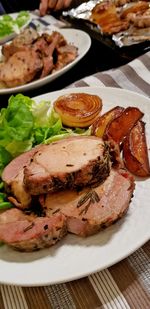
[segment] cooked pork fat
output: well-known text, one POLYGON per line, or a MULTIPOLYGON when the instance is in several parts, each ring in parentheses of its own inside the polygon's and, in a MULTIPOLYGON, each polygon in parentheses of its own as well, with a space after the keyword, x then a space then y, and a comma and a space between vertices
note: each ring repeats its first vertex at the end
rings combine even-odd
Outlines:
POLYGON ((47 216, 51 216, 57 213, 61 213, 66 216, 67 222, 67 228, 69 232, 76 234, 80 236, 87 236, 95 233, 104 227, 108 226, 122 217, 127 210, 129 206, 131 198, 133 194, 134 187, 134 183, 133 179, 130 174, 123 169, 118 170, 112 169, 110 174, 104 182, 104 183, 93 189, 88 188, 81 191, 82 192, 68 191, 62 191, 62 192, 44 195, 40 197, 40 201, 44 208, 47 216))
POLYGON ((24 172, 24 183, 27 191, 32 195, 37 195, 69 188, 80 189, 86 186, 95 186, 104 181, 109 174, 110 170, 110 161, 108 145, 100 138, 89 136, 75 136, 77 137, 68 138, 54 142, 48 145, 43 145, 33 156, 30 164, 25 167, 24 172))
POLYGON ((41 71, 43 67, 43 62, 39 54, 31 49, 27 49, 24 51, 19 51, 13 54, 0 68, 0 81, 4 82, 5 83, 7 87, 14 87, 25 84, 32 80, 36 77, 37 73, 41 71))
POLYGON ((20 251, 32 251, 47 247, 49 247, 54 244, 59 240, 65 235, 67 231, 66 226, 66 221, 65 217, 61 214, 57 214, 49 218, 47 217, 37 217, 26 215, 20 210, 14 208, 6 211, 0 215, 0 241, 1 241, 20 251))

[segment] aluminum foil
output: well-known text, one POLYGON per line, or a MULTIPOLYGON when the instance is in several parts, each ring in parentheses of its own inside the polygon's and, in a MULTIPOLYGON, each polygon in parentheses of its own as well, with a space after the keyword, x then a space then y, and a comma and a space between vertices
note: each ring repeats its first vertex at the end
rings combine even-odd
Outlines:
POLYGON ((96 6, 95 5, 101 2, 103 2, 103 0, 91 0, 87 2, 85 2, 83 3, 76 8, 74 9, 68 10, 70 11, 65 11, 63 12, 63 16, 69 16, 74 18, 81 19, 89 20, 90 18, 92 9, 96 6))
POLYGON ((112 36, 112 40, 114 41, 117 46, 121 47, 125 46, 129 46, 143 42, 148 41, 150 41, 150 27, 137 29, 138 28, 133 27, 129 27, 131 28, 127 31, 122 32, 112 36))

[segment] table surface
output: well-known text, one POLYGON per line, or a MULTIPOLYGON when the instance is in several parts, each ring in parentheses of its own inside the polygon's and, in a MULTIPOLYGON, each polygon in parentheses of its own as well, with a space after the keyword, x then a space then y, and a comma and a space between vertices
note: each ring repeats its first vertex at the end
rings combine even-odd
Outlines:
MULTIPOLYGON (((149 241, 131 255, 122 261, 104 270, 81 279, 74 281, 61 284, 39 287, 22 287, 6 285, 0 285, 0 309, 52 309, 98 309, 102 308, 107 309, 150 309, 150 241, 149 241)), ((134 91, 145 96, 150 97, 150 51, 130 62, 120 64, 120 60, 116 61, 114 66, 109 56, 105 54, 106 63, 102 62, 101 53, 97 56, 93 58, 97 42, 92 45, 89 52, 80 63, 76 65, 73 69, 57 80, 39 89, 27 93, 27 95, 33 96, 52 91, 61 89, 68 86, 75 87, 89 86, 93 87, 98 86, 123 88, 134 91), (81 70, 81 63, 83 66, 83 70, 81 70)), ((2 96, 1 101, 4 105, 7 100, 7 96, 2 96)))

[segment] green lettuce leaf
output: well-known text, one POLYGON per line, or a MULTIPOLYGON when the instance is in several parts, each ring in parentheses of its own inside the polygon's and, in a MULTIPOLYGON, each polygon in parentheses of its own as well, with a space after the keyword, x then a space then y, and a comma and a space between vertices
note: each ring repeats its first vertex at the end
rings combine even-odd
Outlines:
POLYGON ((12 160, 12 156, 4 147, 0 146, 0 176, 5 166, 12 160))
POLYGON ((24 25, 26 24, 30 17, 29 12, 25 11, 21 11, 18 15, 15 21, 19 27, 20 28, 24 25))
POLYGON ((31 111, 30 110, 30 105, 32 104, 32 100, 30 98, 26 97, 21 94, 18 94, 18 95, 10 97, 7 108, 2 108, 0 115, 0 145, 7 146, 7 144, 13 140, 16 141, 23 141, 29 139, 34 125, 34 118, 31 111))
POLYGON ((30 17, 30 16, 29 12, 25 11, 21 11, 17 16, 16 19, 13 19, 9 14, 5 14, 1 16, 0 23, 0 38, 2 38, 13 33, 14 32, 19 33, 20 31, 19 29, 24 25, 26 24, 30 17))

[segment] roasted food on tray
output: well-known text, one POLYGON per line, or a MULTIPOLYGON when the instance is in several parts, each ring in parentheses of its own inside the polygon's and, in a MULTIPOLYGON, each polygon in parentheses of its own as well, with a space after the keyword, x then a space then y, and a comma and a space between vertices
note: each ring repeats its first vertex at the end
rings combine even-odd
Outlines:
POLYGON ((129 4, 131 5, 124 6, 126 7, 122 9, 120 16, 123 19, 130 19, 130 15, 128 14, 137 14, 137 16, 142 16, 149 8, 149 3, 145 1, 138 1, 137 3, 135 2, 129 4))
POLYGON ((95 23, 99 25, 102 32, 103 33, 112 34, 117 33, 121 31, 125 30, 129 27, 129 23, 128 20, 122 20, 117 12, 117 10, 115 4, 110 2, 100 2, 94 7, 91 13, 91 17, 90 20, 95 23))
POLYGON ((73 19, 80 19, 85 20, 85 24, 93 31, 95 31, 92 25, 86 23, 86 20, 88 20, 96 25, 97 25, 96 34, 99 30, 100 35, 105 37, 108 36, 112 38, 113 42, 119 47, 131 45, 145 41, 150 41, 150 2, 146 1, 118 0, 110 1, 112 0, 108 0, 98 1, 92 0, 87 2, 83 3, 78 7, 63 14, 64 16, 68 16, 73 19), (141 33, 136 31, 141 30, 143 31, 141 33))
POLYGON ((129 3, 124 6, 120 7, 119 11, 117 6, 115 2, 109 1, 104 1, 99 3, 93 8, 93 9, 91 13, 91 18, 90 16, 91 21, 97 24, 101 27, 101 30, 103 33, 114 34, 127 29, 132 25, 139 27, 139 28, 148 27, 150 26, 150 14, 149 3, 145 1, 141 1, 129 3))

